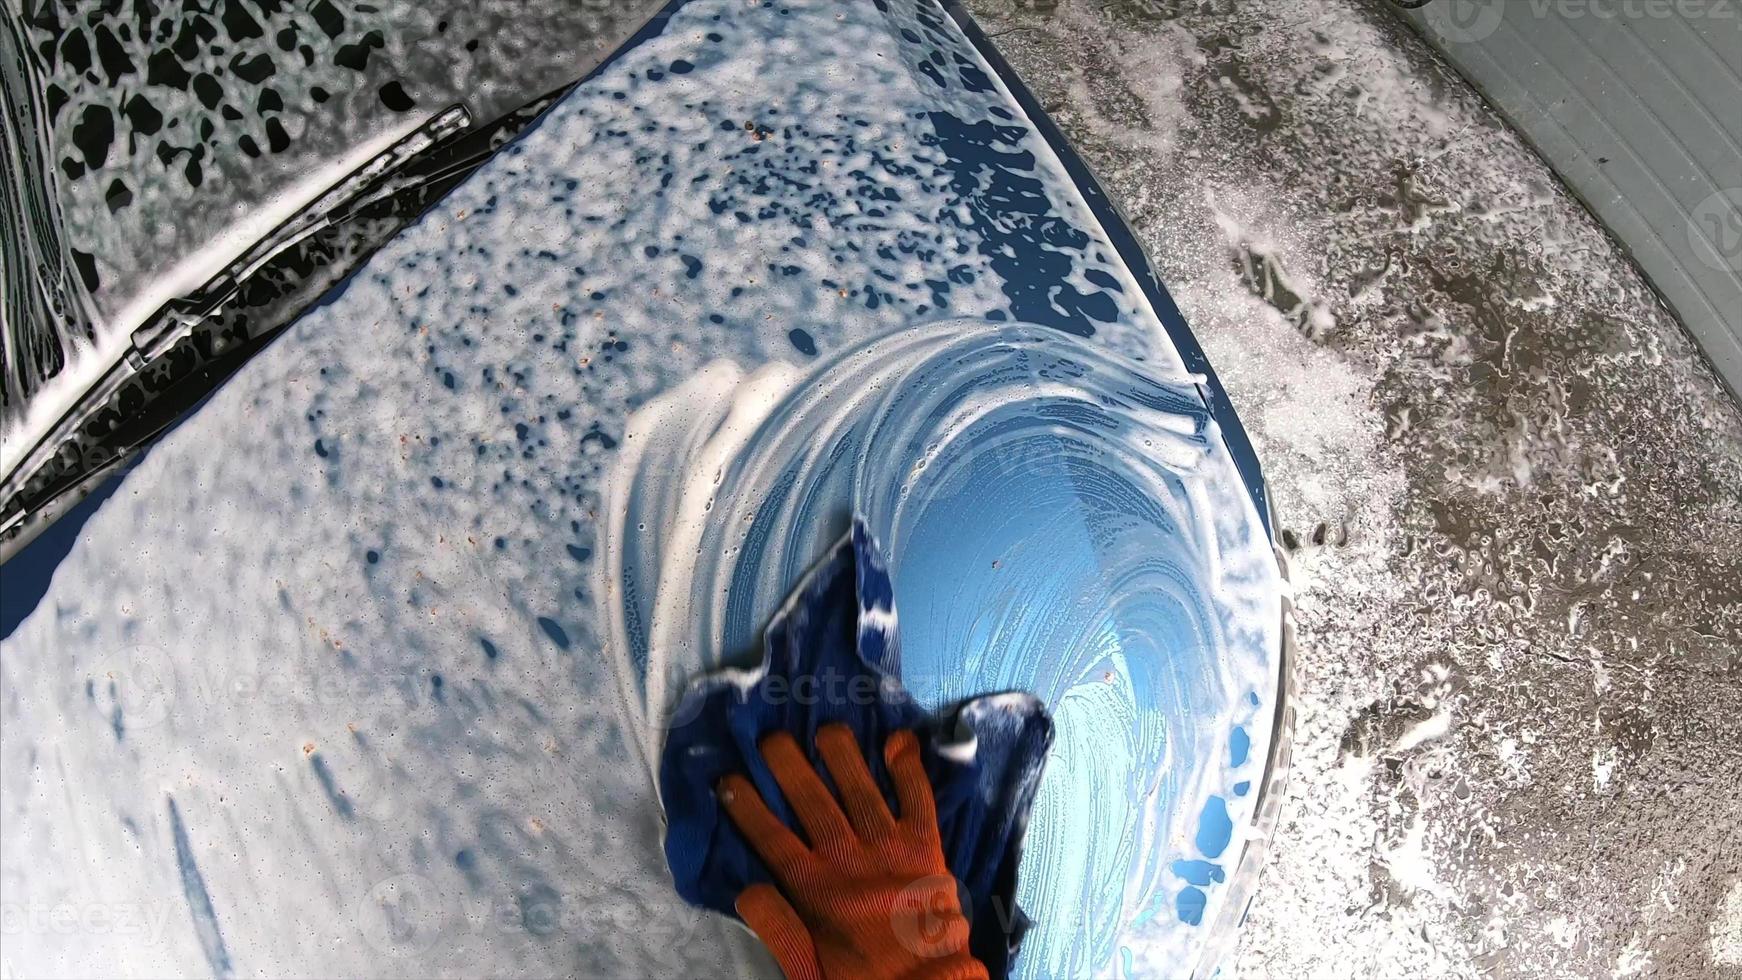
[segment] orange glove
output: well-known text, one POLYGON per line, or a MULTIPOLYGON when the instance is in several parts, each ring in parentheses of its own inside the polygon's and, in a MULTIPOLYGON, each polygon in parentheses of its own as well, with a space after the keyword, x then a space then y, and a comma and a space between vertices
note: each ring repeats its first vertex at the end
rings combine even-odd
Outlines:
POLYGON ((817 746, 846 808, 839 806, 790 733, 780 731, 763 738, 759 749, 812 845, 808 846, 773 814, 750 781, 737 773, 722 780, 716 791, 729 816, 781 885, 752 884, 735 901, 738 913, 771 952, 789 980, 987 980, 986 968, 968 953, 969 926, 942 851, 933 797, 913 731, 897 731, 888 739, 884 754, 902 814, 892 816, 848 726, 836 723, 817 730, 817 746))

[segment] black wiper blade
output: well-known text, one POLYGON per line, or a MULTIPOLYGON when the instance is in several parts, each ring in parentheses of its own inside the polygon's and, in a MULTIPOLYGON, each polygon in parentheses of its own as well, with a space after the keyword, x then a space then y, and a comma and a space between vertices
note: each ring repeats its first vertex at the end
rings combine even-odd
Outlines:
MULTIPOLYGON (((517 132, 531 117, 521 110, 470 134, 470 112, 457 105, 437 113, 381 153, 365 162, 236 258, 193 293, 170 300, 131 333, 128 349, 0 476, 0 563, 11 557, 55 517, 86 491, 177 419, 295 319, 309 306, 490 154, 478 152, 480 139, 511 125, 517 132)), ((533 103, 548 106, 550 96, 533 103)))

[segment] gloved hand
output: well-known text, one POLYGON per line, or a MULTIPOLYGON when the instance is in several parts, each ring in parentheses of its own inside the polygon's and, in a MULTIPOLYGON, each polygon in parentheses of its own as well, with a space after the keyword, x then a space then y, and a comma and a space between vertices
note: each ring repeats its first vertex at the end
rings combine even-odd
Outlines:
POLYGON ((753 884, 735 900, 738 913, 772 953, 789 980, 987 980, 987 971, 968 951, 969 926, 942 851, 933 796, 913 731, 898 731, 887 740, 884 756, 902 813, 893 816, 862 757, 851 728, 837 723, 818 729, 817 746, 846 808, 838 805, 789 732, 774 732, 759 743, 763 756, 810 843, 809 847, 774 815, 749 780, 737 774, 723 778, 716 791, 730 817, 781 885, 753 884))

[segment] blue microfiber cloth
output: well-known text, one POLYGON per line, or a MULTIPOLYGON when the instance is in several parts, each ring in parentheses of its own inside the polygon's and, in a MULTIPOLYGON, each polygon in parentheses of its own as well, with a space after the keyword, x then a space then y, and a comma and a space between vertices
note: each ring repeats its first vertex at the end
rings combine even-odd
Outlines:
POLYGON ((660 788, 668 822, 665 851, 678 893, 690 903, 734 915, 734 901, 747 885, 773 879, 719 804, 713 788, 728 772, 746 773, 777 816, 794 829, 799 826, 756 747, 762 736, 777 730, 790 731, 816 764, 815 730, 838 721, 853 727, 872 773, 890 802, 894 799, 881 751, 891 731, 916 729, 936 799, 941 839, 948 866, 967 892, 971 951, 993 977, 1006 976, 1029 920, 1015 905, 1016 873, 1029 811, 1052 736, 1052 723, 1038 699, 1026 694, 999 694, 978 698, 937 716, 924 711, 903 689, 893 588, 882 556, 864 524, 856 519, 852 531, 803 580, 766 629, 762 665, 750 670, 725 670, 694 680, 675 710, 660 764, 660 788))

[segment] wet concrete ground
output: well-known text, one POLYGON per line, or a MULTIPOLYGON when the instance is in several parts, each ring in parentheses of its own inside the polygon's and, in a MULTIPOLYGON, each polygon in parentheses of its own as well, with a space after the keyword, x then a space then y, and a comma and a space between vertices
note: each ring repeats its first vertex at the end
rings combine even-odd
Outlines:
POLYGON ((1742 413, 1621 251, 1530 150, 1378 0, 1117 0, 1113 3, 976 0, 971 9, 1124 206, 1224 381, 1264 461, 1296 584, 1300 658, 1294 769, 1273 856, 1231 969, 1235 976, 1742 976, 1742 605, 1742 413))

